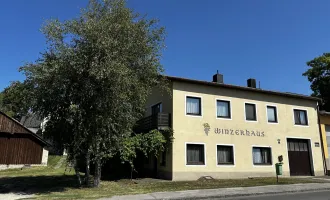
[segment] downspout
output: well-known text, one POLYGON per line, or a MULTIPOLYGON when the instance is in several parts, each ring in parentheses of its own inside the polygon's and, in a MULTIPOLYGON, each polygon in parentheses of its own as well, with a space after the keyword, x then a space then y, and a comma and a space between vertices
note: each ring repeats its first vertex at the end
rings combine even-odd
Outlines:
POLYGON ((323 161, 324 173, 326 175, 328 175, 327 166, 325 155, 324 151, 323 138, 321 126, 319 114, 319 105, 317 101, 317 111, 318 123, 320 138, 321 142, 320 140, 322 152, 323 161))

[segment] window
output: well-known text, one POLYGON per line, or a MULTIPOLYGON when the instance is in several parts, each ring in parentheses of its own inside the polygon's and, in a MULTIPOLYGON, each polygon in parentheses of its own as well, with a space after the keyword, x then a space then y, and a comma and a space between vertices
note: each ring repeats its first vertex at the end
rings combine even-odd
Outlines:
POLYGON ((217 100, 217 117, 220 118, 229 118, 229 119, 231 118, 230 103, 229 101, 219 100, 217 100))
POLYGON ((233 146, 221 145, 217 145, 217 161, 218 165, 233 165, 234 163, 234 157, 233 146))
POLYGON ((291 139, 287 141, 288 152, 289 151, 305 151, 305 152, 309 151, 308 148, 308 141, 304 140, 299 140, 291 139))
POLYGON ((277 115, 277 108, 274 106, 267 106, 267 114, 268 122, 272 123, 276 123, 278 122, 277 115))
POLYGON ((302 110, 294 109, 294 116, 295 124, 298 125, 308 125, 307 112, 304 110, 302 110))
POLYGON ((197 97, 186 97, 186 114, 188 115, 192 115, 201 116, 201 98, 197 97))
POLYGON ((257 121, 256 110, 256 105, 254 104, 246 103, 245 106, 245 110, 246 120, 251 121, 257 121))
POLYGON ((204 145, 202 144, 187 144, 186 149, 187 152, 186 153, 187 165, 205 165, 204 149, 204 145))
POLYGON ((256 165, 270 165, 272 164, 271 155, 271 149, 267 147, 253 147, 253 164, 256 165))

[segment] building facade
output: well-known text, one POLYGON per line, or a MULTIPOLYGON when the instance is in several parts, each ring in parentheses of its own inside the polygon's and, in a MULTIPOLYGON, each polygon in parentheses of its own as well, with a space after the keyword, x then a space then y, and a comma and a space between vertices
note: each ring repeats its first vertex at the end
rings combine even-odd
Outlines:
POLYGON ((330 162, 329 158, 330 146, 330 112, 320 111, 319 114, 320 123, 320 127, 322 135, 322 139, 324 150, 324 154, 327 171, 328 176, 329 175, 330 169, 330 162))
POLYGON ((47 142, 27 128, 14 119, 8 116, 4 113, 0 111, 0 170, 12 168, 21 168, 27 165, 32 166, 46 166, 48 161, 48 157, 47 142))
POLYGON ((174 130, 174 138, 172 147, 155 161, 151 161, 145 165, 155 171, 159 177, 174 180, 195 180, 204 176, 210 176, 217 179, 226 178, 264 177, 275 176, 275 163, 279 162, 279 157, 283 158, 283 176, 315 176, 324 175, 324 167, 318 122, 317 98, 295 94, 269 91, 256 88, 255 79, 248 80, 249 87, 234 86, 223 83, 222 75, 216 74, 213 78, 213 82, 200 81, 175 77, 168 77, 171 90, 170 94, 156 89, 151 94, 146 107, 146 116, 152 116, 156 118, 153 124, 158 128, 161 123, 163 128, 168 121, 168 126, 174 130))

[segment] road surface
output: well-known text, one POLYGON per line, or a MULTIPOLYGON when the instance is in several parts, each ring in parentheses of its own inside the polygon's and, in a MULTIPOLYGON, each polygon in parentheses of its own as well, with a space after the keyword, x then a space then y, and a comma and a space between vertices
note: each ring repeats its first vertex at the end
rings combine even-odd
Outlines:
POLYGON ((330 191, 316 191, 318 192, 314 192, 294 193, 284 194, 274 195, 270 195, 252 196, 243 197, 227 198, 213 198, 208 200, 330 200, 330 191))

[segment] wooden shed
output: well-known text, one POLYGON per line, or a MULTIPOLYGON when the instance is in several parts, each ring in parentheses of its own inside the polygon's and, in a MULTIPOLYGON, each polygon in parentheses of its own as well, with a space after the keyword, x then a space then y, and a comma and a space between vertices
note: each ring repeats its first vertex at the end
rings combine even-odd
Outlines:
POLYGON ((10 165, 18 166, 31 165, 47 165, 48 151, 44 148, 47 146, 47 142, 38 135, 34 133, 14 119, 10 117, 4 113, 0 111, 0 165, 6 165, 8 169, 10 165))

